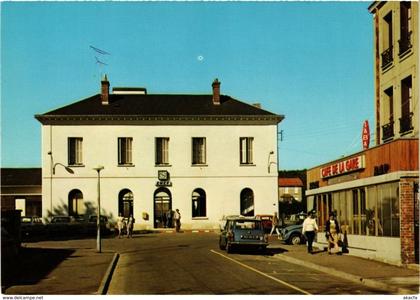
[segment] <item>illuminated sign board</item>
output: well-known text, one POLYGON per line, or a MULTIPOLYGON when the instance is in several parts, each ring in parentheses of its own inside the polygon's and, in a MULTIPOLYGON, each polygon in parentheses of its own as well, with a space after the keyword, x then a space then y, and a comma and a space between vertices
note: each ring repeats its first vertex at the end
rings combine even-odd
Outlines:
POLYGON ((360 156, 354 157, 341 161, 335 163, 322 168, 321 168, 320 172, 321 178, 326 178, 340 175, 344 174, 365 168, 365 157, 366 156, 362 155, 360 156))

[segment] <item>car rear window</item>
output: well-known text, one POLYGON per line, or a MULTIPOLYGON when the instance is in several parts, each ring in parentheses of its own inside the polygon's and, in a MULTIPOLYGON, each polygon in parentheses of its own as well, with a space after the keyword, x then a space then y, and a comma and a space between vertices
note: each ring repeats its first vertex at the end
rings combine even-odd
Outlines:
POLYGON ((247 221, 243 220, 245 221, 236 221, 235 225, 235 229, 261 229, 261 222, 255 221, 247 221))

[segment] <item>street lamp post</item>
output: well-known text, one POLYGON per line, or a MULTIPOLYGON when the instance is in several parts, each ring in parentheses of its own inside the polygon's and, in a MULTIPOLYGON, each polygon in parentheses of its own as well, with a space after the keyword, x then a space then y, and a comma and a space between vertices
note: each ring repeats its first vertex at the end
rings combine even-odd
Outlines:
POLYGON ((104 167, 102 166, 98 166, 95 168, 93 168, 93 170, 97 171, 98 175, 97 187, 98 199, 97 218, 97 252, 101 253, 101 241, 100 222, 100 171, 104 169, 104 167))

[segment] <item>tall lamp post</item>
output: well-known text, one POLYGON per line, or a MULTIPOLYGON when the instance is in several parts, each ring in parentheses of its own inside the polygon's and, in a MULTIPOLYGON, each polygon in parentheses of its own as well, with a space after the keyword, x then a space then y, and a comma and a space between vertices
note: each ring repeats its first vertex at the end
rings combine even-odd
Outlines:
POLYGON ((97 171, 98 175, 97 187, 98 199, 97 218, 97 252, 101 253, 101 242, 100 223, 100 181, 100 171, 104 169, 104 166, 98 166, 92 169, 96 171, 97 171))

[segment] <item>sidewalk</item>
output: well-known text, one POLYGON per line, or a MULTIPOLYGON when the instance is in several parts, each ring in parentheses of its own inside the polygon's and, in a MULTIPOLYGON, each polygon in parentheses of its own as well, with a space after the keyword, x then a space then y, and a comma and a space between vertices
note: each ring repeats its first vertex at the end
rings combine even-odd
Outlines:
POLYGON ((13 267, 13 274, 2 274, 2 293, 12 295, 87 295, 100 294, 100 290, 114 256, 114 252, 108 251, 101 253, 97 253, 95 248, 86 247, 86 243, 81 240, 80 244, 63 242, 62 244, 47 242, 28 244, 22 248, 20 258, 18 264, 13 267))
POLYGON ((331 255, 324 251, 316 249, 312 255, 307 253, 306 245, 287 245, 273 237, 270 240, 270 246, 275 249, 280 249, 279 253, 274 256, 278 259, 291 263, 307 267, 352 281, 364 284, 370 287, 380 289, 393 294, 419 294, 419 283, 420 279, 418 270, 396 266, 372 260, 361 258, 348 254, 336 255, 338 254, 331 255))

